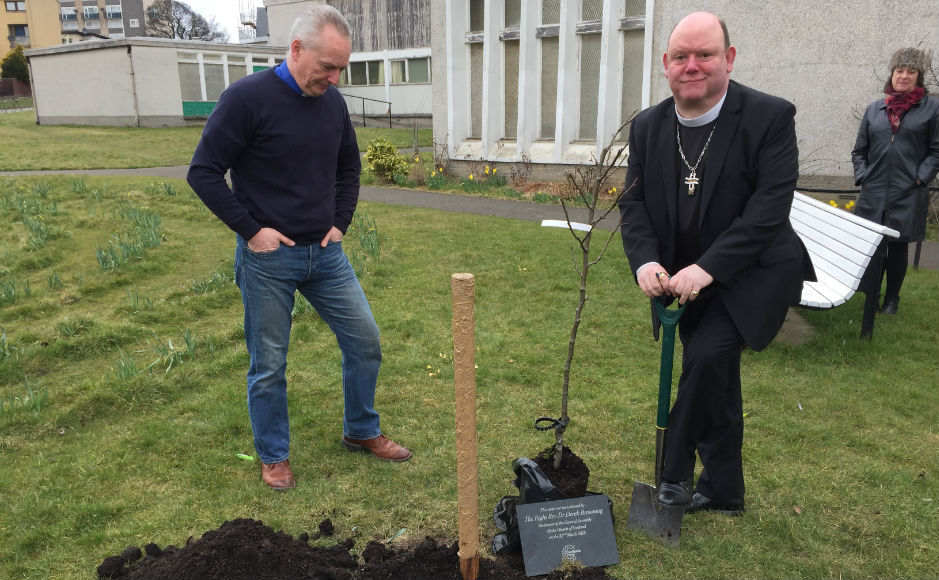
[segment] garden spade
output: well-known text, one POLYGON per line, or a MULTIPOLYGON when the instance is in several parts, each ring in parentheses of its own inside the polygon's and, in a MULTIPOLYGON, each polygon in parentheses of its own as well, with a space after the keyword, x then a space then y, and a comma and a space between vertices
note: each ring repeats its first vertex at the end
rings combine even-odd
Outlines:
POLYGON ((660 541, 672 548, 678 547, 683 515, 686 506, 668 506, 657 502, 658 488, 661 482, 670 403, 674 347, 676 326, 688 303, 675 310, 669 311, 655 299, 653 303, 662 326, 660 367, 656 425, 655 486, 635 480, 627 523, 627 529, 635 530, 660 541))

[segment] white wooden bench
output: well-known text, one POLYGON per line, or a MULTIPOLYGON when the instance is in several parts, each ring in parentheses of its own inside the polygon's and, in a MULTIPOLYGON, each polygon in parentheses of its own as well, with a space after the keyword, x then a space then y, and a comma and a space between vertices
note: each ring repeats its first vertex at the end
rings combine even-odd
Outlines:
POLYGON ((845 303, 859 290, 867 294, 861 331, 862 337, 871 337, 880 287, 884 238, 898 238, 900 232, 863 218, 800 193, 796 191, 790 215, 791 224, 804 243, 811 257, 818 281, 804 283, 800 306, 812 309, 830 309, 845 303))
MULTIPOLYGON (((859 290, 867 294, 860 336, 869 338, 872 334, 880 286, 884 238, 898 238, 897 231, 799 193, 795 192, 789 220, 809 252, 817 278, 817 282, 805 282, 799 306, 811 309, 829 309, 844 304, 859 290)), ((580 223, 545 219, 541 226, 568 228, 589 232, 590 225, 580 223)))

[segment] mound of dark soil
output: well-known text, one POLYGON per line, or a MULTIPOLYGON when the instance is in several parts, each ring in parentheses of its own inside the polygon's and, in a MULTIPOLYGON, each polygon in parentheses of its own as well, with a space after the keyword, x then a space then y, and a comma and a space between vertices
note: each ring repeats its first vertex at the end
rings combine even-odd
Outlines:
POLYGON ((587 492, 590 471, 585 462, 568 447, 563 445, 561 462, 558 468, 554 469, 554 458, 556 450, 553 445, 545 449, 532 459, 556 488, 569 498, 584 497, 587 492))
MULTIPOLYGON (((167 546, 164 550, 153 544, 146 545, 143 550, 136 546, 130 546, 119 555, 106 558, 98 568, 99 579, 116 578, 131 580, 295 580, 461 580, 457 543, 442 544, 429 537, 411 547, 396 547, 373 541, 363 549, 361 562, 351 551, 355 542, 349 539, 327 547, 309 545, 310 537, 305 533, 296 538, 282 532, 276 532, 262 522, 250 519, 237 519, 223 523, 217 530, 208 531, 198 540, 189 539, 184 547, 167 546)), ((479 579, 526 579, 521 559, 500 559, 480 561, 479 579)), ((575 568, 563 572, 559 570, 542 577, 551 580, 590 580, 608 578, 602 568, 575 568)), ((330 520, 324 520, 314 537, 331 536, 333 528, 330 520)))

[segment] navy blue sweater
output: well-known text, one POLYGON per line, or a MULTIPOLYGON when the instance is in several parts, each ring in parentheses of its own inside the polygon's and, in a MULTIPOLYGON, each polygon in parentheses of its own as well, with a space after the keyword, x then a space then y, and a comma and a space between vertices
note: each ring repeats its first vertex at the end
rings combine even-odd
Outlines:
POLYGON ((224 91, 208 120, 189 167, 187 181, 208 208, 230 228, 248 241, 263 227, 272 227, 299 244, 318 244, 333 225, 345 233, 352 219, 358 199, 361 164, 355 135, 343 97, 334 86, 320 97, 301 96, 270 69, 240 79, 224 91), (229 168, 233 188, 228 187, 224 177, 229 168))

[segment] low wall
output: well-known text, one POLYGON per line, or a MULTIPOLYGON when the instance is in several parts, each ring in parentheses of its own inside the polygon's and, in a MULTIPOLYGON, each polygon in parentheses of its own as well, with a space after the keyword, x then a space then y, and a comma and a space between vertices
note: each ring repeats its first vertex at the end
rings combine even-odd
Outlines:
POLYGON ((5 78, 0 80, 0 97, 13 98, 24 97, 28 97, 32 96, 31 85, 17 79, 5 78))

